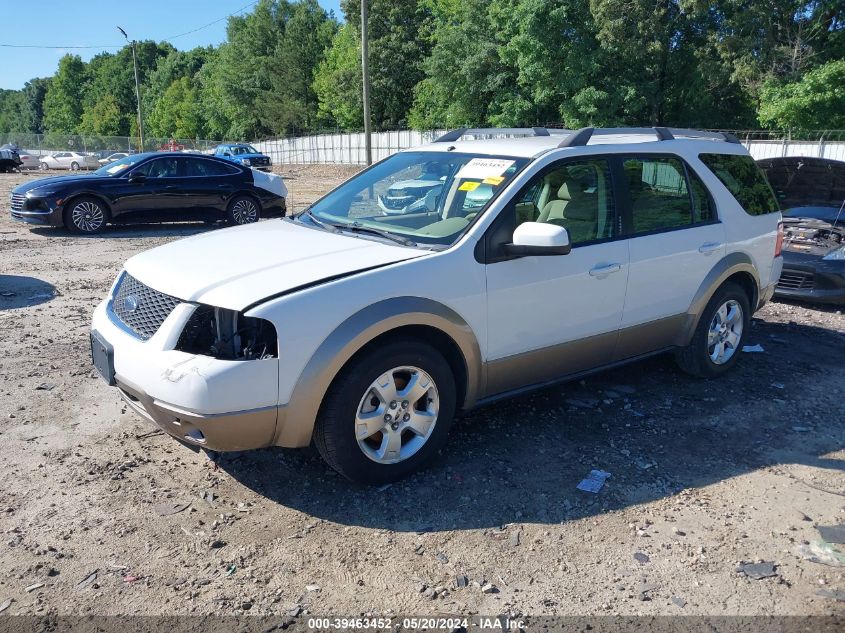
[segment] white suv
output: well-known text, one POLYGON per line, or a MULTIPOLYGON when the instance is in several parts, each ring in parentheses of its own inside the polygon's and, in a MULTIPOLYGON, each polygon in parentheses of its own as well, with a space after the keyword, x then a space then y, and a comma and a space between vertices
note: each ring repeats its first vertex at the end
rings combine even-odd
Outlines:
POLYGON ((702 377, 717 377, 735 365, 753 313, 771 297, 782 267, 780 213, 768 183, 744 148, 730 135, 664 128, 536 130, 457 130, 426 146, 397 153, 353 177, 297 216, 212 232, 168 244, 132 257, 93 317, 92 347, 95 366, 137 412, 186 444, 219 451, 316 445, 328 464, 352 480, 374 483, 398 479, 417 468, 443 445, 456 413, 506 396, 666 351, 674 351, 682 369, 702 377), (378 203, 395 182, 419 180, 434 162, 439 164, 443 186, 423 190, 421 202, 413 213, 389 214, 378 203))

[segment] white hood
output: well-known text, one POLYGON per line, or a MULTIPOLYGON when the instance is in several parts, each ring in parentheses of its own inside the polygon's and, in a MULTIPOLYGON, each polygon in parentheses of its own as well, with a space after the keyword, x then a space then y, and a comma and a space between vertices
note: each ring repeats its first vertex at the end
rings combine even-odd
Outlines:
POLYGON ((152 288, 180 299, 239 311, 267 297, 301 286, 364 269, 417 257, 430 251, 385 244, 376 241, 332 233, 299 225, 287 220, 270 220, 243 226, 210 232, 173 242, 136 255, 127 261, 125 267, 129 274, 152 288))

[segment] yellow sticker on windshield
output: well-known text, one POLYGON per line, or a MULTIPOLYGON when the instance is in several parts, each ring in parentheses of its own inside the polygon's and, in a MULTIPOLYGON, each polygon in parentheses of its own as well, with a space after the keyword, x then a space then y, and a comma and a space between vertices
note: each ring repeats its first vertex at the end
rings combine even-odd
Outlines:
POLYGON ((481 181, 485 184, 493 185, 496 186, 501 184, 505 179, 504 177, 500 176, 496 176, 492 177, 488 177, 481 181))
POLYGON ((475 181, 467 181, 459 186, 458 190, 463 191, 473 191, 479 187, 480 183, 475 181))

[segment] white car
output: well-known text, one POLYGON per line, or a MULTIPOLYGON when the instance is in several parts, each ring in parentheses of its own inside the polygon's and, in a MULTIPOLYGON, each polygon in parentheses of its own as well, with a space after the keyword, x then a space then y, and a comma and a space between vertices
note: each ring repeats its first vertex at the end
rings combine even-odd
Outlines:
POLYGON ((59 152, 41 157, 39 166, 41 170, 54 169, 68 169, 74 171, 82 169, 98 169, 100 166, 98 159, 94 156, 77 152, 68 151, 64 152, 59 152))
POLYGON ((752 313, 770 299, 781 270, 781 216, 772 191, 747 151, 732 136, 662 128, 603 130, 588 128, 562 136, 538 129, 535 137, 463 140, 471 131, 457 130, 426 146, 397 153, 339 186, 297 217, 207 233, 165 245, 130 258, 93 317, 92 348, 95 367, 138 413, 188 445, 221 451, 275 446, 304 447, 313 441, 328 464, 352 480, 373 483, 395 480, 415 470, 442 447, 456 413, 514 394, 670 350, 685 371, 706 378, 721 376, 738 361, 752 313), (424 211, 384 216, 377 199, 396 181, 412 178, 430 161, 439 161, 446 177, 439 195, 427 197, 424 211), (484 185, 490 185, 485 205, 464 202, 484 185))
POLYGON ((100 166, 110 164, 117 161, 127 157, 130 154, 122 152, 116 152, 102 158, 98 159, 98 163, 100 166))

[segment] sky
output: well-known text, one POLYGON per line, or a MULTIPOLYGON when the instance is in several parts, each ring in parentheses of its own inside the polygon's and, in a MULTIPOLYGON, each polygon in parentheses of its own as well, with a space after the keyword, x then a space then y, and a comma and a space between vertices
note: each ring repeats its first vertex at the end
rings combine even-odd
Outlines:
MULTIPOLYGON (((86 61, 102 51, 116 52, 125 42, 115 26, 121 26, 131 39, 160 41, 166 39, 179 50, 187 50, 197 46, 216 45, 224 41, 227 20, 221 18, 241 10, 249 12, 251 0, 144 0, 133 2, 109 0, 48 0, 40 2, 29 0, 7 0, 2 8, 4 28, 0 32, 0 44, 51 46, 56 48, 17 48, 0 46, 0 88, 19 89, 31 78, 50 76, 55 72, 59 59, 66 53, 78 54, 86 61), (73 46, 93 46, 97 48, 61 48, 73 46), (200 29, 180 37, 172 37, 195 29, 200 29)), ((327 10, 333 10, 338 18, 343 19, 338 0, 317 0, 327 10)))

